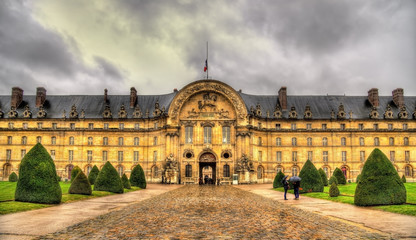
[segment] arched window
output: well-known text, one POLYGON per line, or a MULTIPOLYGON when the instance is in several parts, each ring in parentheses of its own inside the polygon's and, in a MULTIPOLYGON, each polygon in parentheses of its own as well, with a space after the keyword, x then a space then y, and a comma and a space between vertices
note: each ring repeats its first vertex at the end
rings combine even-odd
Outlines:
POLYGON ((389 145, 392 146, 394 145, 394 139, 395 138, 391 137, 389 139, 389 145))
POLYGON ((379 146, 379 139, 380 138, 376 137, 374 139, 374 144, 375 146, 379 146))
POLYGON ((328 145, 328 141, 327 137, 324 137, 322 140, 322 142, 323 146, 327 146, 328 145))
POLYGON ((257 171, 257 179, 262 179, 263 177, 263 167, 262 166, 258 166, 257 171))
POLYGON ((227 164, 225 164, 223 168, 223 177, 228 177, 226 178, 230 177, 230 166, 227 164))
POLYGON ((103 144, 104 146, 108 145, 108 137, 103 137, 103 144))
POLYGON ((27 137, 25 136, 23 136, 21 140, 21 144, 24 145, 28 144, 27 143, 27 137))
POLYGON ((208 143, 211 144, 212 130, 212 128, 208 126, 205 126, 204 129, 204 143, 208 143))
POLYGON ((69 145, 74 145, 74 137, 70 136, 72 137, 69 137, 69 145))
POLYGON ((364 138, 362 137, 360 137, 359 140, 359 144, 360 146, 364 146, 365 144, 364 138))
POLYGON ((8 178, 12 171, 12 167, 11 164, 7 163, 3 165, 3 179, 8 179, 8 178))
POLYGON ((93 138, 92 137, 88 137, 88 145, 93 145, 93 138))
POLYGON ((192 165, 188 164, 187 163, 185 170, 185 177, 192 177, 192 165))
POLYGON ((134 139, 134 144, 135 146, 139 146, 139 139, 140 138, 136 137, 134 139))
POLYGON ((54 136, 52 137, 51 138, 51 143, 52 145, 56 145, 56 137, 54 136))
POLYGON ((312 146, 312 139, 313 138, 309 137, 307 139, 307 144, 308 146, 312 146))
POLYGON ((281 146, 281 138, 277 137, 279 138, 276 138, 276 146, 281 146))
POLYGON ((152 168, 152 176, 154 177, 158 177, 158 168, 155 164, 152 168))
POLYGON ((225 125, 222 129, 223 140, 222 142, 226 144, 229 144, 230 142, 230 127, 226 126, 225 125))
POLYGON ((404 145, 407 146, 409 145, 409 138, 408 137, 404 137, 404 145))
POLYGON ((413 170, 411 166, 409 165, 408 164, 405 168, 405 176, 408 177, 413 177, 413 170))
POLYGON ((341 139, 341 144, 342 146, 346 146, 346 139, 347 138, 343 137, 341 139))
POLYGON ((297 146, 297 140, 294 136, 292 139, 292 146, 297 146))

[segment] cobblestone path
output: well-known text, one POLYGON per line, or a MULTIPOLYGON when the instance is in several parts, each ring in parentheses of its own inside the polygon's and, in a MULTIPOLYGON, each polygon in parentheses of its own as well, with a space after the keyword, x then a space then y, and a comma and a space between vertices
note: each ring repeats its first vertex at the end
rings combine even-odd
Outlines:
POLYGON ((313 213, 305 212, 264 197, 229 186, 185 186, 129 206, 121 210, 115 211, 70 227, 65 230, 44 236, 38 239, 390 239, 390 237, 355 226, 326 218, 313 213))

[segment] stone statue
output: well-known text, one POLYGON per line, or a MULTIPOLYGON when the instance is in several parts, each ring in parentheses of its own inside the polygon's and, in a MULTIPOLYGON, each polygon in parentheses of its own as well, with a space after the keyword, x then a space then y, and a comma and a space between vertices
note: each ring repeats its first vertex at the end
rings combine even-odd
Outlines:
POLYGON ((165 182, 163 183, 167 183, 170 184, 178 171, 179 171, 178 166, 178 162, 174 157, 172 153, 165 159, 165 161, 162 167, 162 177, 165 182))
POLYGON ((237 167, 236 171, 238 172, 253 171, 254 171, 254 167, 253 162, 245 155, 247 154, 243 154, 241 158, 239 159, 237 163, 237 167))

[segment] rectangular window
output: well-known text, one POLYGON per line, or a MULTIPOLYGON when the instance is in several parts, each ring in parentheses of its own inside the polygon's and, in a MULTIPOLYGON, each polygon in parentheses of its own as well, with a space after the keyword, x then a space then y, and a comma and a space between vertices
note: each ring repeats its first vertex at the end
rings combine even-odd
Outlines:
POLYGON ((310 123, 306 124, 306 126, 307 130, 311 130, 312 128, 311 124, 310 123))
POLYGON ((323 151, 323 160, 324 162, 328 162, 328 151, 323 151))
POLYGON ((277 162, 281 162, 282 160, 282 152, 281 151, 277 151, 276 154, 276 158, 277 162))
POLYGON ((93 138, 92 137, 88 137, 88 145, 93 145, 93 138))
POLYGON ((26 150, 24 149, 22 149, 21 152, 21 159, 23 159, 26 154, 26 150))
POLYGON ((260 136, 258 139, 258 146, 262 146, 262 139, 260 136))
POLYGON ((74 154, 73 150, 69 150, 68 155, 68 159, 69 161, 73 161, 74 154))
POLYGON ((394 139, 395 138, 391 137, 389 139, 389 145, 392 146, 394 145, 394 139))
POLYGON ((360 161, 363 162, 365 161, 365 151, 360 151, 360 161))
POLYGON ((70 123, 70 129, 73 130, 75 129, 75 123, 70 123))
POLYGON ((103 127, 105 130, 109 129, 109 123, 104 123, 103 127))
POLYGON ((69 140, 69 145, 74 145, 74 137, 70 137, 69 140))
POLYGON ((124 145, 124 138, 123 137, 119 137, 118 145, 120 146, 124 145))
POLYGON ((296 138, 292 138, 292 146, 297 146, 297 139, 296 138))
POLYGON ((373 128, 374 130, 378 130, 378 124, 373 124, 373 128))
POLYGON ((390 151, 390 159, 392 162, 395 161, 395 151, 390 151))
POLYGON ((51 137, 51 143, 52 145, 56 145, 56 137, 52 136, 54 137, 51 137))
POLYGON ((158 157, 157 151, 154 151, 153 154, 153 162, 156 162, 158 157))
POLYGON ((388 124, 388 130, 393 130, 393 124, 388 124))
POLYGON ((313 151, 308 151, 308 160, 313 161, 313 151))
POLYGON ((364 139, 365 138, 361 137, 360 136, 359 141, 360 146, 364 146, 365 142, 364 143, 364 139))
POLYGON ((134 140, 134 144, 135 146, 139 146, 140 140, 139 142, 139 137, 135 137, 134 140))
POLYGON ((307 146, 312 146, 312 138, 308 137, 307 140, 307 146))
POLYGON ((344 161, 344 163, 347 159, 347 152, 346 151, 342 151, 342 161, 344 161))
POLYGON ((52 129, 55 130, 57 129, 57 123, 52 123, 52 129))
POLYGON ((91 162, 92 160, 92 152, 93 151, 89 150, 87 152, 87 161, 91 162))
POLYGON ((222 132, 223 130, 223 143, 228 144, 230 144, 230 127, 226 126, 227 127, 223 127, 222 132))
POLYGON ((322 124, 322 130, 327 130, 327 124, 322 124))
POLYGON ((12 144, 12 138, 13 140, 12 136, 8 136, 7 139, 7 144, 10 145, 12 144))
POLYGON ((261 163, 262 159, 262 151, 259 151, 258 154, 258 161, 260 161, 261 163))
POLYGON ((134 126, 135 130, 139 130, 140 126, 140 124, 139 123, 135 123, 135 128, 134 126))
POLYGON ((105 163, 107 161, 108 157, 108 152, 106 151, 101 152, 103 153, 102 156, 103 157, 102 159, 105 163))
POLYGON ((403 130, 407 130, 408 129, 408 125, 409 124, 405 123, 403 125, 403 130))
POLYGON ((156 123, 158 122, 154 123, 154 129, 157 129, 158 127, 158 123, 156 123))
POLYGON ((56 154, 55 150, 51 150, 51 156, 53 160, 55 160, 56 154))
POLYGON ((258 128, 261 129, 262 127, 262 123, 259 122, 258 124, 258 128))
POLYGON ((118 162, 122 162, 123 160, 123 151, 118 151, 118 162))
POLYGON ((41 143, 42 142, 42 138, 43 137, 39 136, 37 138, 37 143, 41 143))
POLYGON ((297 162, 297 151, 293 151, 292 154, 292 160, 293 162, 297 162))
POLYGON ((358 124, 358 126, 359 130, 363 130, 364 129, 364 125, 362 123, 358 124))
POLYGON ((225 166, 224 164, 223 173, 223 177, 227 177, 226 178, 230 177, 230 167, 227 163, 225 166))
POLYGON ((188 164, 186 166, 185 177, 192 177, 192 165, 188 164))
POLYGON ((346 138, 342 137, 344 138, 341 138, 341 144, 342 146, 346 146, 346 138))
POLYGON ((281 146, 281 138, 276 138, 276 146, 281 146))
POLYGON ((124 129, 124 123, 119 123, 119 129, 122 130, 124 129))
POLYGON ((186 126, 185 129, 185 143, 193 143, 193 127, 191 126, 186 126))
POLYGON ((323 146, 328 146, 328 140, 325 136, 322 140, 323 146))
POLYGON ((104 146, 108 145, 108 137, 103 137, 103 145, 106 145, 104 146))
POLYGON ((134 151, 134 156, 133 160, 136 164, 139 160, 139 152, 138 151, 134 151))
POLYGON ((296 123, 292 123, 291 125, 291 129, 294 130, 296 130, 296 123))
POLYGON ((37 123, 38 129, 42 129, 43 124, 41 123, 37 123))
POLYGON ((281 128, 281 124, 277 124, 275 125, 276 129, 276 130, 280 130, 281 128))
POLYGON ((23 123, 23 129, 26 129, 24 130, 28 129, 28 123, 23 123))
POLYGON ((11 149, 7 149, 6 152, 6 160, 11 160, 11 152, 12 154, 11 149))
POLYGON ((89 122, 88 127, 89 130, 93 130, 94 128, 94 123, 90 123, 89 122))
POLYGON ((340 128, 341 130, 345 130, 345 124, 340 124, 340 128))
POLYGON ((208 144, 206 143, 211 144, 212 130, 212 128, 210 127, 204 127, 204 143, 206 144, 208 144))
POLYGON ((153 140, 153 144, 155 147, 158 143, 158 138, 156 137, 155 136, 153 140))
POLYGON ((410 161, 410 151, 405 151, 405 161, 408 162, 410 161))

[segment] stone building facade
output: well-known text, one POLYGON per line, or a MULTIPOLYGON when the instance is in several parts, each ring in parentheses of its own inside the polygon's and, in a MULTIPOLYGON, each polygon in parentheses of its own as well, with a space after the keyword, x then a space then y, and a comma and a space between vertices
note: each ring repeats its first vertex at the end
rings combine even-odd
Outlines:
POLYGON ((109 95, 105 89, 103 96, 67 96, 47 95, 45 88, 37 88, 37 95, 25 96, 19 87, 12 88, 12 96, 0 96, 0 178, 5 180, 12 171, 17 172, 21 159, 37 142, 42 142, 54 160, 58 174, 64 179, 69 178, 73 166, 80 166, 87 174, 94 165, 101 167, 109 160, 120 174, 130 174, 132 168, 138 163, 143 167, 148 182, 160 182, 164 180, 173 183, 196 183, 207 176, 214 182, 220 179, 222 183, 231 183, 233 175, 238 176, 239 183, 271 183, 279 170, 290 176, 298 174, 306 160, 310 159, 317 168, 323 168, 329 178, 336 167, 340 168, 349 180, 354 181, 362 169, 366 159, 374 148, 380 148, 390 159, 400 175, 405 175, 409 181, 414 181, 416 161, 416 97, 404 97, 402 88, 394 90, 391 96, 379 96, 377 88, 370 89, 367 96, 288 96, 286 87, 281 87, 276 95, 251 95, 235 90, 223 82, 208 79, 192 82, 179 91, 175 89, 172 93, 161 95, 138 95, 135 88, 130 88, 130 95, 109 95))

